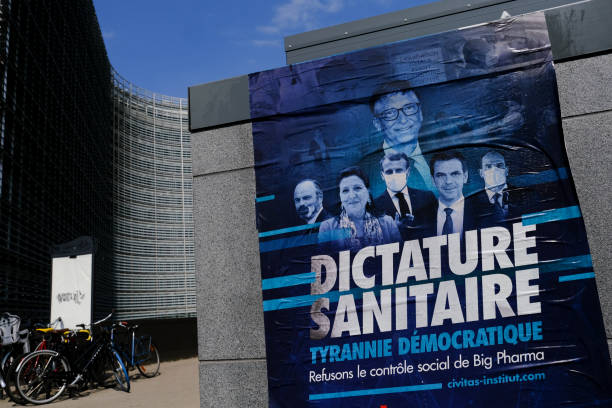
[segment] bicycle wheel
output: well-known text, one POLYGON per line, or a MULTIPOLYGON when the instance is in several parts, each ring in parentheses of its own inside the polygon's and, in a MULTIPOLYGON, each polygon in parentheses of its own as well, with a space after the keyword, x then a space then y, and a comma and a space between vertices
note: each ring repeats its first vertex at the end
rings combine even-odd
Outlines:
POLYGON ((4 399, 2 392, 7 386, 8 382, 6 378, 9 370, 12 363, 12 358, 14 357, 14 353, 12 349, 6 351, 3 349, 0 351, 4 352, 0 361, 0 387, 3 387, 0 390, 0 399, 4 399))
POLYGON ((160 366, 160 359, 159 355, 158 350, 154 343, 150 342, 149 347, 148 353, 143 353, 145 354, 140 356, 136 362, 136 366, 139 372, 144 376, 148 378, 152 378, 158 374, 160 366))
POLYGON ((13 350, 10 350, 4 354, 0 363, 0 371, 3 377, 6 378, 6 376, 14 358, 15 354, 13 350))
POLYGON ((21 404, 25 404, 26 402, 20 395, 16 387, 16 370, 19 364, 27 354, 23 354, 15 358, 12 354, 10 361, 10 367, 6 370, 4 378, 6 383, 6 387, 4 390, 8 396, 10 400, 16 403, 21 404))
POLYGON ((17 368, 15 380, 17 390, 23 399, 34 404, 43 404, 48 403, 56 399, 65 391, 70 370, 69 364, 65 357, 55 351, 49 350, 43 350, 30 353, 21 361, 17 368))
POLYGON ((119 355, 115 350, 111 350, 110 360, 111 366, 113 373, 114 378, 118 388, 123 391, 128 392, 130 391, 130 384, 129 375, 119 355))

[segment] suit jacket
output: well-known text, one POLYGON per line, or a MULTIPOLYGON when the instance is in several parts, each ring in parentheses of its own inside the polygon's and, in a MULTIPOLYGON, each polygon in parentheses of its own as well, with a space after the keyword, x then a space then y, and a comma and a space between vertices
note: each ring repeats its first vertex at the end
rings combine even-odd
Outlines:
POLYGON ((539 207, 539 200, 537 200, 537 194, 533 193, 529 188, 524 188, 508 185, 503 193, 504 212, 500 213, 490 201, 486 191, 484 188, 473 196, 476 204, 475 212, 476 222, 480 228, 507 224, 515 222, 520 222, 521 216, 525 213, 538 211, 539 207))
MULTIPOLYGON (((478 221, 476 214, 478 207, 474 196, 464 197, 463 229, 463 232, 479 228, 478 221)), ((438 230, 437 221, 438 203, 437 201, 426 214, 425 219, 425 224, 423 228, 425 235, 422 237, 430 237, 438 235, 437 230, 438 230)), ((462 239, 463 241, 463 234, 462 239)))
MULTIPOLYGON (((422 237, 424 225, 427 218, 427 212, 433 207, 437 205, 435 197, 430 191, 427 191, 409 188, 408 193, 412 209, 412 219, 406 218, 401 220, 399 228, 401 236, 404 241, 422 237)), ((375 209, 394 219, 398 213, 389 192, 386 189, 381 195, 374 200, 375 209)))
POLYGON ((324 209, 323 207, 320 213, 317 217, 315 221, 315 223, 319 223, 327 219, 332 217, 332 216, 329 212, 324 209))
MULTIPOLYGON (((332 215, 323 208, 315 220, 315 224, 318 223, 322 223, 323 221, 328 219, 332 217, 332 215)), ((308 236, 312 236, 316 238, 318 234, 320 226, 316 226, 316 227, 309 228, 302 231, 302 235, 308 236)), ((303 222, 304 221, 300 219, 296 217, 302 224, 303 222)))

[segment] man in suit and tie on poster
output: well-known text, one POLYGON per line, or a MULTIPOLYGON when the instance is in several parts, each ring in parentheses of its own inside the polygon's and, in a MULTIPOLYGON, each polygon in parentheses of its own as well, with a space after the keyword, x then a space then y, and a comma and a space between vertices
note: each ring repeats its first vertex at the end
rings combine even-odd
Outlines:
POLYGON ((373 124, 376 130, 383 134, 382 148, 385 156, 395 153, 403 153, 413 161, 408 183, 409 187, 425 190, 433 191, 434 189, 427 162, 422 153, 419 144, 419 134, 423 121, 423 115, 420 101, 416 93, 410 88, 410 84, 406 81, 394 81, 379 88, 370 99, 369 104, 373 117, 373 124))
POLYGON ((436 204, 435 196, 431 192, 408 187, 407 181, 412 170, 411 161, 404 152, 387 154, 380 162, 381 176, 385 183, 387 189, 373 201, 376 210, 383 212, 395 220, 403 240, 418 238, 422 233, 418 231, 424 226, 427 211, 436 204))
POLYGON ((297 184, 294 190, 294 202, 296 211, 299 219, 305 224, 310 224, 319 223, 330 217, 327 212, 323 207, 323 194, 319 184, 315 179, 304 179, 297 184))
POLYGON ((521 208, 529 208, 533 211, 536 211, 537 195, 527 187, 518 187, 510 185, 507 181, 509 170, 503 155, 495 150, 490 150, 481 157, 481 166, 479 173, 484 182, 484 189, 477 194, 478 211, 479 225, 482 227, 487 226, 498 225, 504 222, 513 221, 514 217, 520 217, 522 213, 521 208))
POLYGON ((430 169, 438 194, 438 204, 429 214, 429 229, 430 235, 443 235, 455 233, 461 233, 476 228, 474 216, 474 207, 473 200, 466 200, 463 194, 463 188, 468 179, 468 170, 465 158, 457 150, 434 154, 430 161, 430 169))
POLYGON ((495 151, 489 151, 481 158, 481 167, 479 170, 480 177, 484 180, 484 190, 479 195, 481 207, 482 205, 480 216, 490 218, 491 221, 496 221, 501 222, 507 218, 509 211, 509 197, 507 179, 509 169, 506 165, 504 157, 499 153, 495 151))

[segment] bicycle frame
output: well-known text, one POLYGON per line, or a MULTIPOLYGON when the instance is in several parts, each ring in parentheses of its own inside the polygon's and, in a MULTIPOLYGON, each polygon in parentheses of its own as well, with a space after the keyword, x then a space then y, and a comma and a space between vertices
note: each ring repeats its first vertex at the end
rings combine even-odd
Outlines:
MULTIPOLYGON (((26 330, 27 334, 20 342, 18 342, 22 344, 22 351, 16 355, 24 355, 30 352, 30 345, 29 341, 31 330, 26 330)), ((5 367, 7 361, 15 350, 11 349, 7 353, 3 355, 0 365, 1 367, 5 367)), ((48 340, 43 337, 42 341, 34 348, 34 351, 43 350, 47 349, 47 344, 48 340)), ((9 373, 4 373, 0 371, 0 388, 5 389, 7 385, 6 381, 3 376, 9 373)), ((18 343, 15 343, 10 346, 13 346, 18 343)), ((61 317, 57 319, 61 321, 61 317)), ((23 330, 20 334, 24 334, 23 330)), ((41 330, 39 329, 35 329, 36 331, 41 330)), ((41 331, 43 333, 47 332, 41 331)))
MULTIPOLYGON (((83 356, 72 359, 72 351, 68 348, 63 350, 61 353, 67 356, 70 363, 70 371, 68 372, 69 376, 66 380, 68 381, 72 380, 69 385, 72 386, 79 382, 81 379, 86 378, 87 372, 89 368, 95 361, 100 352, 106 347, 114 348, 112 342, 107 342, 95 343, 86 348, 81 354, 83 356), (81 364, 87 355, 89 357, 87 361, 84 365, 81 364)), ((47 339, 44 337, 40 344, 36 347, 35 351, 47 349, 47 339)), ((92 339, 92 330, 80 330, 77 332, 85 332, 89 335, 87 341, 92 339)), ((98 322, 92 324, 92 327, 108 319, 112 315, 110 315, 98 322)), ((48 329, 36 329, 44 333, 48 333, 48 329)), ((17 372, 22 367, 20 362, 16 370, 17 372)), ((53 351, 59 355, 58 351, 50 350, 53 351)), ((65 343, 64 346, 69 347, 65 343)), ((57 318, 61 321, 61 318, 57 318)))
MULTIPOLYGON (((113 347, 128 364, 129 368, 134 368, 141 361, 137 360, 136 347, 137 343, 136 338, 136 330, 132 328, 126 328, 131 332, 130 349, 129 355, 121 346, 121 344, 115 342, 114 329, 111 332, 111 344, 113 347)), ((145 349, 148 350, 150 346, 152 338, 148 337, 149 343, 145 349)))
MULTIPOLYGON (((72 371, 71 367, 71 374, 76 374, 73 380, 69 385, 71 386, 77 383, 82 379, 86 377, 89 368, 94 362, 99 354, 102 350, 108 344, 104 343, 96 344, 86 350, 85 356, 89 354, 91 350, 94 350, 85 364, 77 371, 72 371)), ((82 361, 82 358, 78 358, 75 362, 77 367, 82 364, 78 364, 82 361)))

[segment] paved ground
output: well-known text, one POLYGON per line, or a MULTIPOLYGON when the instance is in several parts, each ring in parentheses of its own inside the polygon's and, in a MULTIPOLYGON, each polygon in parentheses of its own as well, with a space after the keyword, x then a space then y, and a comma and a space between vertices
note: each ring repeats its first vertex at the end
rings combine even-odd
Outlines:
MULTIPOLYGON (((141 378, 136 371, 131 371, 131 393, 122 392, 111 389, 99 389, 85 391, 75 398, 69 399, 66 392, 59 400, 47 405, 54 408, 163 408, 194 408, 199 407, 199 395, 198 362, 197 358, 190 358, 176 361, 162 362, 159 375, 153 378, 141 378)), ((0 408, 21 407, 6 399, 0 401, 0 408)))

